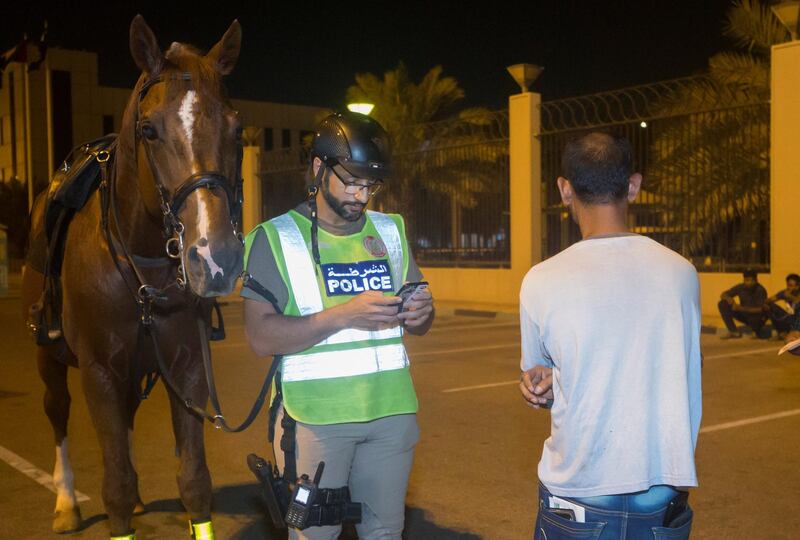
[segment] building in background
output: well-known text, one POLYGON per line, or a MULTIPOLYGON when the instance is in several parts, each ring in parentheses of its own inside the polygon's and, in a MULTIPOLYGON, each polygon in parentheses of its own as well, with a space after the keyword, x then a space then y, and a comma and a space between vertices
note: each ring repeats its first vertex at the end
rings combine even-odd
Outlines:
MULTIPOLYGON (((57 167, 75 145, 119 130, 125 106, 131 93, 130 89, 101 86, 98 81, 98 53, 54 48, 47 50, 52 100, 52 137, 53 167, 57 167)), ((46 64, 30 72, 27 93, 25 86, 25 64, 13 61, 5 68, 0 79, 0 181, 8 181, 15 178, 25 183, 32 177, 38 192, 48 180, 51 172, 48 162, 48 128, 47 123, 46 64), (26 103, 26 93, 30 101, 30 107, 26 103), (30 125, 30 133, 26 133, 26 125, 30 125)), ((320 107, 315 107, 233 99, 233 105, 240 113, 248 132, 258 139, 247 141, 260 147, 266 152, 300 146, 302 138, 312 131, 318 119, 327 111, 320 107)))

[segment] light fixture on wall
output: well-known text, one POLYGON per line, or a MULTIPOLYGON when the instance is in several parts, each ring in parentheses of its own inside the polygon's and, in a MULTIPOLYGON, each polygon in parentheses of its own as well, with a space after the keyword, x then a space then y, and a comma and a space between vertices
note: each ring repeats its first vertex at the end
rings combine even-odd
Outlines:
POLYGON ((506 69, 515 81, 520 86, 522 93, 529 92, 529 87, 540 75, 544 68, 534 64, 521 63, 509 66, 506 69))
POLYGON ((361 103, 349 103, 347 106, 348 110, 366 115, 370 114, 374 107, 374 104, 370 103, 363 102, 361 103))

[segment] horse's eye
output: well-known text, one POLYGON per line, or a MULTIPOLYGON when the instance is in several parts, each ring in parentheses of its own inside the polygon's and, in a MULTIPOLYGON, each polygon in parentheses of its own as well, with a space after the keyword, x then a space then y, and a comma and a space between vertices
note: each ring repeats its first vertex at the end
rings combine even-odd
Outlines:
POLYGON ((148 123, 143 123, 141 126, 141 131, 143 136, 149 140, 156 140, 158 137, 158 133, 152 125, 148 123))

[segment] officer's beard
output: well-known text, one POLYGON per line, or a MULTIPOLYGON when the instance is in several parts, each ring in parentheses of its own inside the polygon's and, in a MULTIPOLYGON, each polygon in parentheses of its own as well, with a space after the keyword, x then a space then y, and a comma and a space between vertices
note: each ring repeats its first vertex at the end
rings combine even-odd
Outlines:
POLYGON ((342 218, 348 221, 354 222, 359 220, 365 211, 366 205, 362 203, 352 202, 344 203, 335 198, 329 189, 329 178, 323 181, 322 192, 324 198, 333 211, 342 218))

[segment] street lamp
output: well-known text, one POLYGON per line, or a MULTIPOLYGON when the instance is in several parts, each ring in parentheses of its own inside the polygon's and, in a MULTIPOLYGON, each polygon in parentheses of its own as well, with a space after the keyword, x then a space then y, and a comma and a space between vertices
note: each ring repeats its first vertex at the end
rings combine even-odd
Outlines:
POLYGON ((536 80, 543 70, 543 67, 533 64, 522 63, 509 66, 506 69, 518 85, 520 86, 522 93, 529 92, 528 86, 536 80))
POLYGON ((775 16, 787 29, 790 33, 793 40, 797 40, 800 27, 798 15, 800 11, 800 0, 788 0, 772 6, 770 8, 775 16))
POLYGON ((364 103, 349 103, 347 106, 348 110, 366 115, 370 114, 374 107, 374 104, 370 103, 364 103))

